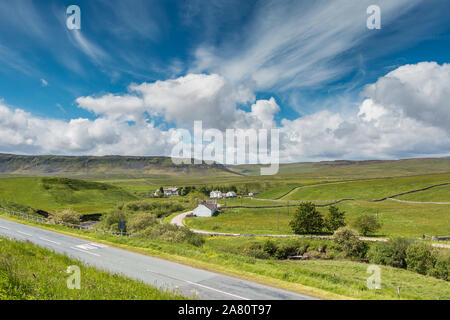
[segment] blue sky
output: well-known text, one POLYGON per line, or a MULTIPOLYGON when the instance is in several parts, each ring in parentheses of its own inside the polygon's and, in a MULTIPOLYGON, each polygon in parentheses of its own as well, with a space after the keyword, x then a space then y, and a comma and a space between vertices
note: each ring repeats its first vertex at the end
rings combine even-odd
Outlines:
MULTIPOLYGON (((444 137, 444 143, 428 150, 426 141, 395 151, 396 145, 385 147, 386 132, 378 132, 378 140, 373 142, 375 152, 366 152, 368 141, 353 150, 347 140, 340 151, 319 150, 303 145, 300 153, 290 151, 299 149, 294 140, 286 137, 307 121, 321 115, 329 119, 339 116, 322 131, 333 130, 335 138, 343 127, 356 126, 355 119, 363 114, 361 107, 368 95, 366 86, 382 84, 379 80, 403 66, 416 66, 413 71, 426 78, 435 68, 446 77, 450 54, 450 2, 445 0, 351 1, 225 1, 207 0, 57 1, 0 1, 0 98, 5 109, 4 120, 9 131, 2 133, 4 142, 0 141, 0 152, 78 154, 167 154, 170 145, 169 128, 190 127, 170 108, 179 108, 182 114, 184 105, 176 101, 170 106, 164 104, 167 99, 153 87, 135 90, 130 87, 159 82, 168 84, 164 94, 187 97, 182 86, 200 85, 210 88, 220 84, 220 90, 210 92, 211 96, 199 101, 199 114, 185 119, 202 119, 202 108, 219 108, 233 113, 232 117, 222 120, 237 125, 260 128, 263 116, 251 111, 258 101, 268 101, 273 97, 277 107, 261 110, 274 119, 272 124, 285 130, 285 161, 315 160, 341 158, 389 158, 448 155, 447 130, 414 113, 395 98, 395 104, 369 95, 373 103, 387 110, 401 110, 404 117, 433 131, 433 137, 444 137), (23 124, 14 110, 22 110, 28 122, 49 121, 60 129, 77 119, 87 119, 85 130, 78 128, 63 141, 48 141, 26 126, 27 138, 11 129, 23 124), (136 146, 126 147, 121 131, 125 122, 132 127, 140 120, 150 123, 153 136, 145 141, 136 141, 136 146), (369 30, 366 26, 366 7, 376 3, 381 7, 382 26, 380 30, 369 30), (68 30, 66 26, 66 8, 73 3, 81 8, 81 30, 68 30), (117 97, 118 106, 114 112, 100 109, 108 95, 117 97), (128 99, 134 97, 145 99, 144 107, 137 101, 133 108, 134 117, 126 117, 128 99), (102 121, 105 127, 112 126, 117 138, 112 138, 96 126, 102 121), (84 130, 94 132, 92 138, 82 139, 76 135, 84 130), (437 63, 433 68, 422 68, 419 63, 437 63), (166 143, 155 143, 155 139, 167 139, 166 143), (244 124, 236 122, 243 117, 247 117, 244 124), (66 148, 68 140, 74 146, 66 148)), ((224 129, 221 123, 204 117, 208 126, 224 129)), ((318 133, 314 138, 329 143, 328 138, 318 133)), ((447 94, 445 84, 436 94, 447 94)), ((396 77, 401 83, 406 71, 396 77)), ((440 105, 431 105, 424 108, 440 108, 440 105)), ((308 138, 299 131, 303 141, 308 138)), ((421 84, 413 83, 410 89, 421 84)))

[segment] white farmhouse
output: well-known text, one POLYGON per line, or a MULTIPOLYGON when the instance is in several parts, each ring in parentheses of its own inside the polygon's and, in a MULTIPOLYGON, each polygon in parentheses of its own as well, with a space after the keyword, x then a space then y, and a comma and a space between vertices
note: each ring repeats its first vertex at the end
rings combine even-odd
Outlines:
POLYGON ((163 189, 164 193, 164 196, 169 196, 178 195, 178 190, 180 189, 176 188, 166 188, 168 189, 163 189))
POLYGON ((216 213, 217 209, 217 201, 215 200, 199 200, 198 203, 198 207, 193 211, 193 215, 199 217, 211 217, 216 213))
POLYGON ((226 198, 234 198, 236 197, 236 193, 234 191, 230 191, 226 193, 226 198))
POLYGON ((213 190, 215 191, 211 191, 210 194, 210 198, 213 199, 219 199, 223 197, 223 196, 222 192, 218 190, 213 190))

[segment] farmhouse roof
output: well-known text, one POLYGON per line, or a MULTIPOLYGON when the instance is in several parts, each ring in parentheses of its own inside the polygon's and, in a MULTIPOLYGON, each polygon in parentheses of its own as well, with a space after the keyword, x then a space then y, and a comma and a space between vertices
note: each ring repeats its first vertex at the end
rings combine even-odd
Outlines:
POLYGON ((199 200, 198 203, 198 205, 203 205, 209 209, 212 210, 217 208, 217 201, 215 200, 199 200))

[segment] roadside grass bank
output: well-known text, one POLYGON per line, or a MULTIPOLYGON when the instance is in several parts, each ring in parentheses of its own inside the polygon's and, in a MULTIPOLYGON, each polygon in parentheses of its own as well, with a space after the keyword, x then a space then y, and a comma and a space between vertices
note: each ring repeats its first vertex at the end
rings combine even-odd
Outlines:
POLYGON ((186 298, 166 290, 162 290, 145 284, 139 281, 129 279, 120 275, 107 273, 86 265, 65 255, 57 254, 50 250, 36 246, 29 242, 13 241, 0 237, 0 300, 109 300, 113 299, 128 300, 180 300, 186 298), (80 266, 81 276, 80 289, 68 289, 67 280, 71 274, 65 272, 69 266, 80 266))
MULTIPOLYGON (((366 286, 368 264, 350 261, 328 260, 294 261, 264 260, 223 251, 224 242, 239 241, 246 241, 245 239, 215 238, 206 238, 206 243, 201 247, 197 247, 184 243, 173 243, 143 239, 125 238, 121 241, 120 237, 80 230, 72 230, 62 226, 46 225, 44 226, 26 222, 24 223, 90 240, 96 241, 141 253, 155 256, 193 266, 295 291, 326 299, 341 299, 345 298, 372 299, 450 299, 450 292, 448 282, 417 274, 410 271, 381 266, 382 272, 383 286, 381 290, 369 290, 366 286), (399 298, 397 291, 398 285, 403 289, 399 298), (222 245, 216 242, 222 240, 222 245)), ((9 217, 5 218, 23 223, 23 221, 9 217)))

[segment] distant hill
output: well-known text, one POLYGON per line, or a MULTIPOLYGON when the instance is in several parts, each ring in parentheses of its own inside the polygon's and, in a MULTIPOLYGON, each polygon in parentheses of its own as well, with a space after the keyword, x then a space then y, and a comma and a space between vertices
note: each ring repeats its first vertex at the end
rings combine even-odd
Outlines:
MULTIPOLYGON (((68 177, 85 179, 126 178, 151 178, 155 179, 221 177, 259 176, 261 165, 248 165, 226 166, 221 164, 181 165, 175 165, 170 157, 154 156, 103 156, 99 157, 91 156, 30 156, 6 154, 0 154, 0 177, 21 177, 37 176, 68 177)), ((424 159, 381 160, 354 161, 345 160, 280 164, 278 177, 285 177, 290 179, 299 178, 339 178, 343 177, 352 178, 362 178, 415 175, 450 172, 450 158, 426 158, 424 159)))
POLYGON ((240 173, 234 173, 224 166, 220 164, 209 165, 205 163, 198 165, 175 165, 169 157, 150 157, 128 156, 104 156, 100 157, 88 156, 30 156, 6 154, 0 154, 0 175, 4 177, 25 176, 43 176, 92 178, 108 176, 121 177, 148 177, 159 178, 183 176, 201 177, 204 176, 235 176, 240 173))

